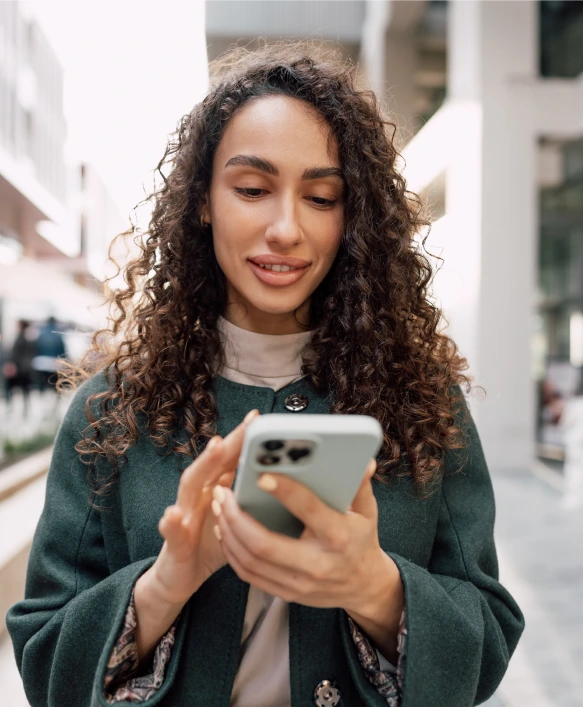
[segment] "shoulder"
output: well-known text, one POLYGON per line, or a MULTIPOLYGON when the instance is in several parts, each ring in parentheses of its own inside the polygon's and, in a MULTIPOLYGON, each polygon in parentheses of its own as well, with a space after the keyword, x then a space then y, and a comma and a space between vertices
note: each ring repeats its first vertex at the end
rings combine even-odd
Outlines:
POLYGON ((481 494, 486 498, 490 499, 493 493, 490 473, 480 437, 466 397, 460 386, 456 386, 451 389, 455 391, 456 399, 454 406, 454 422, 459 430, 459 447, 446 450, 444 477, 444 492, 448 490, 448 498, 452 495, 473 495, 481 494))
MULTIPOLYGON (((77 428, 82 422, 84 427, 88 424, 87 413, 87 403, 92 396, 109 390, 111 378, 107 376, 105 369, 102 369, 81 383, 75 390, 64 417, 63 424, 66 428, 77 428)), ((96 417, 100 417, 100 409, 98 401, 94 401, 90 403, 91 413, 96 417)))

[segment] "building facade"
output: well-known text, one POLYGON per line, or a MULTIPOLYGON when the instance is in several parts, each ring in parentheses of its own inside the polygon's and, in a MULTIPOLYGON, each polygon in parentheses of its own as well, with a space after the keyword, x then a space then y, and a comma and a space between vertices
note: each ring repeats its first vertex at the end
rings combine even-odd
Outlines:
POLYGON ((0 3, 0 236, 4 250, 10 249, 33 258, 54 257, 61 255, 75 255, 79 246, 78 225, 74 223, 67 205, 68 173, 64 157, 66 126, 63 107, 63 71, 47 39, 32 15, 26 11, 26 4, 9 1, 0 3))

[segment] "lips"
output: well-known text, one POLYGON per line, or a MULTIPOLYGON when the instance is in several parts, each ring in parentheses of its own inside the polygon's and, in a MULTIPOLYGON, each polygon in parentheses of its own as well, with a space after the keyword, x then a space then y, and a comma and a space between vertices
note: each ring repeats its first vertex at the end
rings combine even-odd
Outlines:
MULTIPOLYGON (((247 262, 253 272, 259 280, 268 285, 275 286, 287 286, 295 283, 305 275, 309 267, 309 263, 304 261, 306 265, 302 267, 295 266, 293 271, 280 272, 264 269, 254 261, 249 259, 247 262)), ((288 259, 279 259, 280 265, 294 265, 292 264, 280 263, 288 259)), ((301 260, 295 259, 296 262, 301 260)))

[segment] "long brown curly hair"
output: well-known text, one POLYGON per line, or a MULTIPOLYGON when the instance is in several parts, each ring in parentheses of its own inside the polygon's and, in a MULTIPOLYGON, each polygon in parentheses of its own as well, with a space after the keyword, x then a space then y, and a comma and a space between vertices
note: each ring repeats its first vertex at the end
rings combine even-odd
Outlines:
POLYGON ((207 96, 179 121, 157 169, 163 181, 143 202, 154 201, 147 232, 136 236, 134 225, 116 239, 133 235, 141 253, 125 267, 126 288, 113 291, 108 298, 111 326, 96 332, 85 358, 60 377, 59 388, 74 385, 103 368, 110 389, 88 397, 85 409, 89 425, 76 449, 86 463, 101 457, 109 461, 112 473, 105 479, 91 478, 94 489, 103 495, 115 483, 127 450, 137 442, 143 417, 146 432, 156 446, 193 457, 216 432, 217 407, 212 392, 213 364, 221 349, 216 319, 226 311, 227 284, 214 255, 212 231, 201 226, 200 211, 211 182, 213 156, 229 121, 248 101, 275 94, 290 96, 308 103, 325 118, 337 140, 346 187, 342 241, 332 267, 312 296, 309 316, 313 337, 303 353, 302 372, 316 389, 332 398, 331 414, 370 414, 383 425, 384 439, 375 476, 385 483, 391 475, 412 475, 417 489, 426 492, 443 473, 444 451, 468 446, 457 418, 461 382, 470 390, 471 378, 461 373, 469 367, 452 340, 440 331, 441 312, 428 298, 433 269, 416 238, 429 223, 423 215, 420 200, 406 189, 406 181, 395 166, 399 156, 393 144, 396 125, 384 116, 375 93, 359 85, 355 67, 337 53, 312 42, 265 42, 252 52, 244 48, 231 49, 210 65, 211 83, 207 96), (179 442, 177 432, 187 430, 186 442, 179 442), (98 416, 90 405, 98 402, 98 416))

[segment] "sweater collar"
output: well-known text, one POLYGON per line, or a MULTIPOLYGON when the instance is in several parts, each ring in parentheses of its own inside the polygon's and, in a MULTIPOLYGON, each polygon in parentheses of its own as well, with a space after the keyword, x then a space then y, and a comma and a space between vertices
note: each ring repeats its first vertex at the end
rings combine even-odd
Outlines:
POLYGON ((292 376, 300 374, 302 359, 302 351, 312 336, 313 330, 302 333, 283 335, 269 335, 251 332, 234 325, 220 315, 217 322, 217 327, 220 336, 223 354, 223 367, 251 376, 274 377, 292 376))

